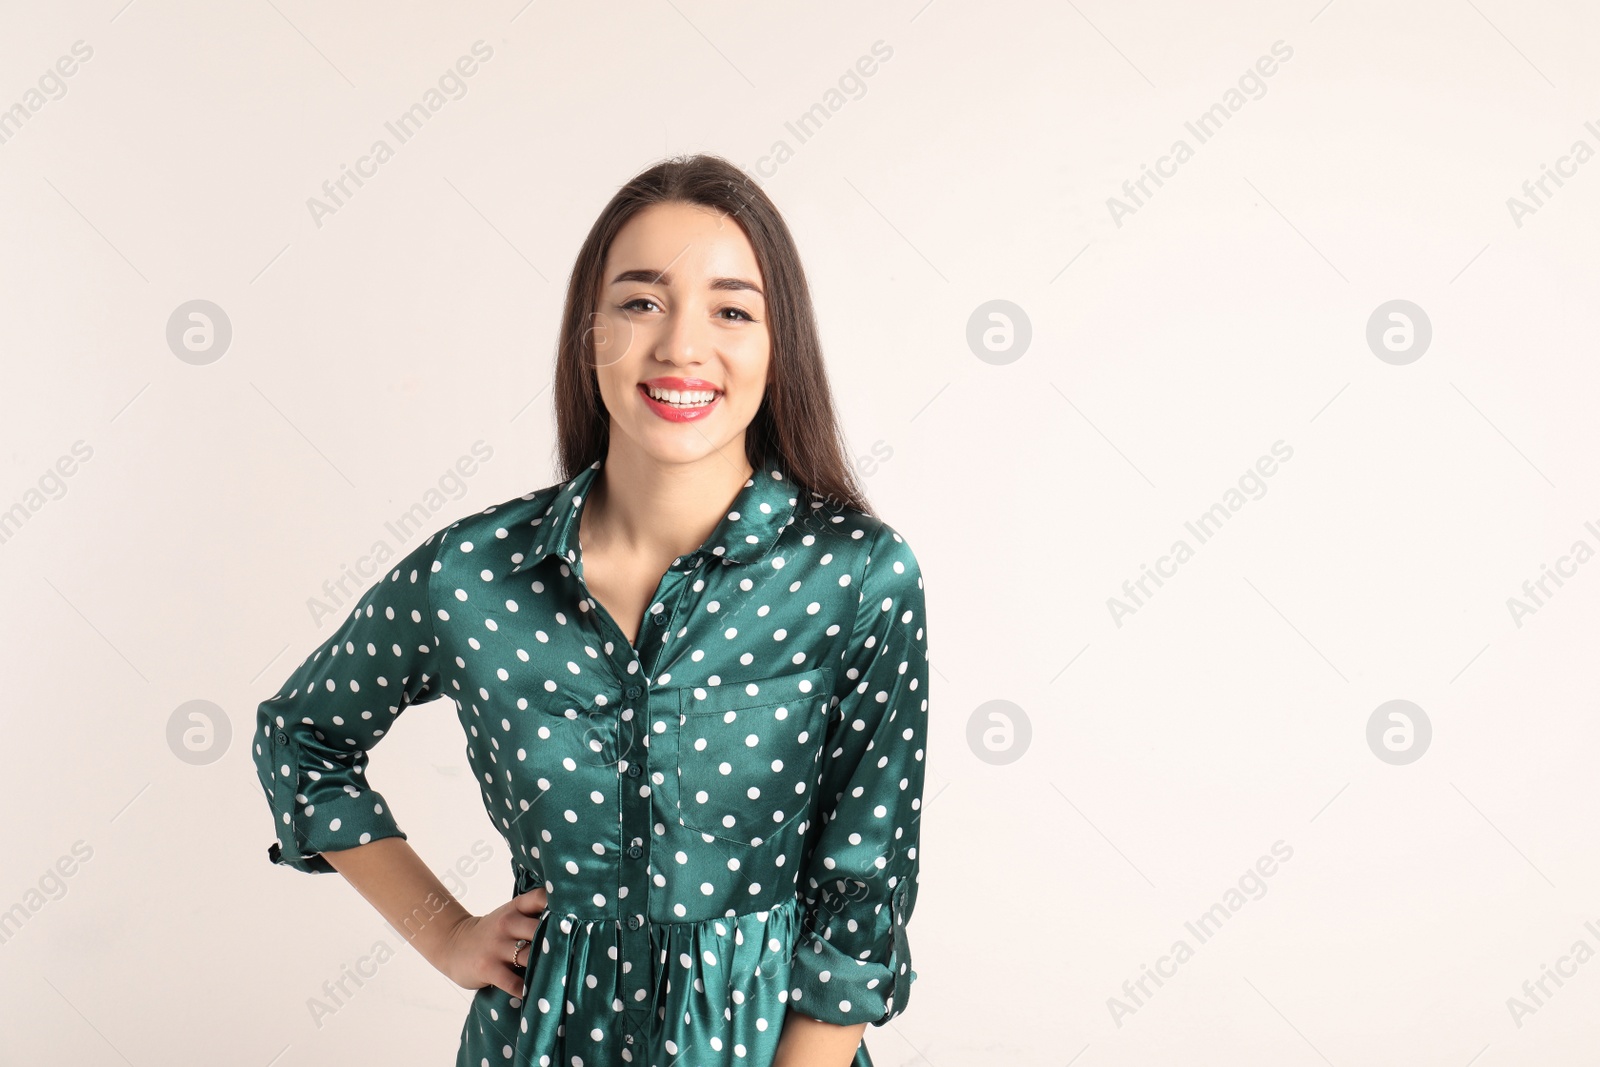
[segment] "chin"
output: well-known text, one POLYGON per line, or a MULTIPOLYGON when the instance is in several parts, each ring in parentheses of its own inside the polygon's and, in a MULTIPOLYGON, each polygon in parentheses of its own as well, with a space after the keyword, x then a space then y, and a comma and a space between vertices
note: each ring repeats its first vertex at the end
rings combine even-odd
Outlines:
POLYGON ((691 423, 681 427, 665 427, 666 432, 654 431, 632 441, 632 445, 642 451, 652 460, 663 465, 691 464, 703 460, 731 447, 736 447, 741 435, 713 434, 691 423))

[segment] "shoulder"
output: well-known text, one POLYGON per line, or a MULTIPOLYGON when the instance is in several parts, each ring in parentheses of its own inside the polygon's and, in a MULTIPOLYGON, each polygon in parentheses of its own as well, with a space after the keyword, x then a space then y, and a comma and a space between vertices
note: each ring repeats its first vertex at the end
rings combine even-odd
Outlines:
POLYGON ((507 562, 513 555, 525 552, 532 541, 535 530, 544 520, 564 483, 556 483, 502 500, 460 516, 434 529, 418 549, 427 551, 443 566, 446 562, 470 555, 480 570, 490 558, 507 562))
POLYGON ((531 531, 548 513, 563 483, 557 483, 497 502, 458 518, 439 531, 452 539, 472 537, 480 541, 491 539, 505 540, 520 536, 519 530, 531 531))
POLYGON ((826 500, 815 494, 803 492, 797 502, 794 525, 802 537, 814 537, 818 545, 848 561, 848 569, 859 586, 891 590, 908 585, 921 586, 921 573, 917 557, 905 535, 883 518, 826 500))

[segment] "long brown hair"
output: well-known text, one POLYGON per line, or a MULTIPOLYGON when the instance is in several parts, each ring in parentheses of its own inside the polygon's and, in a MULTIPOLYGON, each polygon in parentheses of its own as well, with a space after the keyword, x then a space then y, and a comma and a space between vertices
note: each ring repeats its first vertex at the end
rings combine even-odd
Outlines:
MULTIPOLYGON (((601 290, 605 260, 615 235, 638 211, 655 204, 681 201, 721 212, 737 221, 753 248, 764 284, 771 354, 765 395, 746 433, 746 459, 759 472, 774 457, 796 485, 820 494, 832 504, 874 515, 856 478, 834 409, 807 281, 791 234, 773 203, 747 174, 726 159, 709 153, 663 160, 639 174, 617 192, 596 219, 581 248, 569 279, 557 349, 554 393, 560 476, 565 481, 606 455, 611 424, 598 387, 591 325, 601 290)), ((802 495, 799 517, 804 518, 806 505, 802 495)))

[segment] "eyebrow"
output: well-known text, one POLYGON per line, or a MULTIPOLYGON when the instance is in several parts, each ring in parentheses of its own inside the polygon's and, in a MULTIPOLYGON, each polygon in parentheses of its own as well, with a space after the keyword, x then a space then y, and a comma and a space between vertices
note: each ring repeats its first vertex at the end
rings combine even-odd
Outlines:
MULTIPOLYGON (((664 272, 651 269, 632 269, 623 271, 610 281, 612 285, 627 282, 639 282, 672 286, 671 276, 664 272)), ((742 278, 726 277, 712 279, 709 288, 715 291, 749 291, 764 297, 762 292, 754 283, 742 278)))

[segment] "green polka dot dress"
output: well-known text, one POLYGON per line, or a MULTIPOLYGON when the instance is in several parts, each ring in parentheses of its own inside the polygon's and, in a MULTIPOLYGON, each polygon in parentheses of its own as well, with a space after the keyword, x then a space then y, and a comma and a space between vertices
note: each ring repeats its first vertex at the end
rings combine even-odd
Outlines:
MULTIPOLYGON (((259 708, 252 755, 278 829, 270 860, 309 873, 334 872, 321 854, 403 834, 383 797, 367 785, 368 755, 406 708, 446 696, 454 705, 486 811, 513 856, 507 894, 544 886, 550 903, 524 961, 525 999, 488 986, 475 992, 460 1035, 459 1067, 770 1066, 788 1009, 833 1023, 886 1023, 905 1009, 914 978, 905 928, 916 902, 928 703, 923 579, 909 544, 887 523, 797 489, 774 460, 755 472, 706 542, 663 574, 633 647, 583 583, 578 537, 581 507, 600 462, 567 481, 485 509, 441 528, 378 579, 331 636, 259 708)), ((853 1063, 872 1064, 863 1042, 853 1063)))

